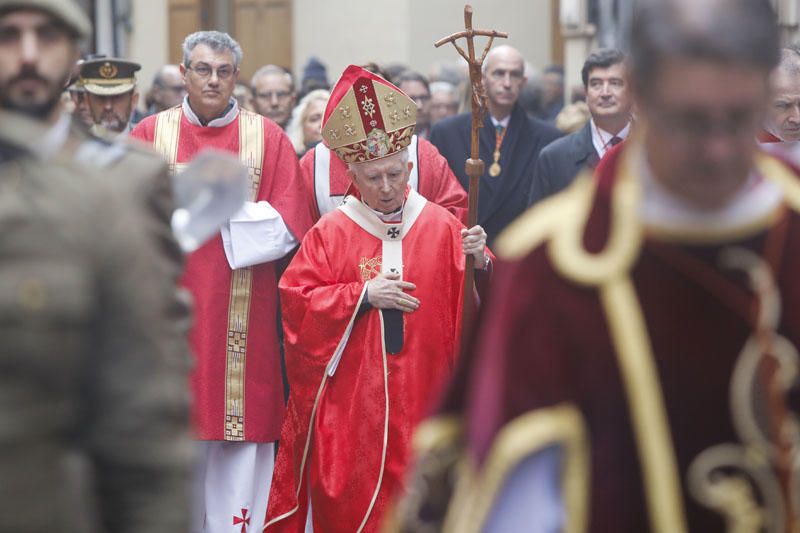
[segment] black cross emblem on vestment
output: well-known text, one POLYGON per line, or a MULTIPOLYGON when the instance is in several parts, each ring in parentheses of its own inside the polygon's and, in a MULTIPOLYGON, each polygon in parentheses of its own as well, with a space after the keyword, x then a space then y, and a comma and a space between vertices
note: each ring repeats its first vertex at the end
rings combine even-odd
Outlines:
POLYGON ((387 230, 387 233, 390 238, 394 239, 398 237, 400 233, 400 232, 397 228, 393 227, 387 230))

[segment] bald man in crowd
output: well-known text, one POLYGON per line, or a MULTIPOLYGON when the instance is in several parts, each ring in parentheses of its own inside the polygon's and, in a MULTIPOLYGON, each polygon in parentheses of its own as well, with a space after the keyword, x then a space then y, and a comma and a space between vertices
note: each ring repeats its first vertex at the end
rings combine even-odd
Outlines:
MULTIPOLYGON (((485 163, 485 173, 481 176, 478 221, 488 234, 490 244, 499 233, 526 208, 527 195, 540 150, 562 134, 554 127, 538 119, 528 117, 518 103, 519 96, 526 79, 524 72, 524 59, 520 52, 511 46, 505 45, 491 49, 483 64, 483 87, 487 95, 488 112, 480 132, 480 157, 485 163)), ((445 158, 465 189, 469 186, 464 164, 470 153, 471 131, 471 112, 441 120, 431 128, 430 140, 445 158)))

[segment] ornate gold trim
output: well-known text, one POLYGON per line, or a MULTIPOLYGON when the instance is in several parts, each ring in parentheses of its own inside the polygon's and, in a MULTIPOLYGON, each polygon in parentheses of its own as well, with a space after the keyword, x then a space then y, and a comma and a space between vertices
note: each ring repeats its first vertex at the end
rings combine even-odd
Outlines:
POLYGON ((180 123, 182 115, 182 109, 179 105, 159 113, 156 118, 154 141, 153 146, 156 152, 162 155, 167 159, 168 167, 170 174, 174 175, 176 171, 178 144, 180 129, 180 123))
POLYGON ((561 216, 548 250, 554 266, 560 274, 575 282, 583 285, 596 286, 627 272, 638 256, 643 239, 643 233, 638 211, 641 194, 640 184, 631 172, 634 147, 630 147, 621 154, 619 173, 613 189, 611 203, 611 218, 607 243, 604 249, 598 253, 591 253, 586 250, 583 241, 585 228, 592 209, 596 188, 596 180, 591 179, 591 186, 577 189, 573 200, 577 205, 571 206, 574 211, 570 216, 561 216))
POLYGON ((765 153, 759 153, 756 158, 756 167, 760 175, 779 186, 784 195, 784 201, 795 211, 800 212, 800 177, 794 172, 784 163, 777 158, 765 153))
POLYGON ((664 405, 660 382, 643 316, 633 284, 628 277, 619 277, 604 284, 599 290, 623 380, 639 455, 652 530, 657 533, 676 533, 688 531, 683 505, 680 479, 666 409, 664 405))
POLYGON ((564 453, 562 495, 565 508, 564 532, 577 533, 588 530, 589 502, 589 482, 590 478, 588 432, 582 415, 576 406, 569 404, 561 404, 553 407, 535 410, 520 416, 508 423, 498 434, 485 463, 478 474, 469 484, 472 488, 469 495, 460 496, 460 504, 455 500, 448 513, 445 531, 469 533, 482 531, 500 494, 509 477, 523 460, 550 446, 559 445, 564 453))
POLYGON ((416 429, 412 438, 412 447, 416 456, 422 455, 430 451, 453 442, 457 440, 463 431, 463 425, 461 417, 456 415, 440 415, 428 419, 419 424, 416 429))
POLYGON ((558 226, 562 224, 564 219, 579 216, 579 198, 586 194, 585 189, 593 187, 591 172, 584 170, 564 192, 550 197, 530 208, 508 226, 497 238, 494 250, 500 258, 507 260, 517 260, 525 257, 544 241, 550 238, 558 226))
MULTIPOLYGON (((252 268, 248 267, 232 271, 228 316, 225 375, 225 417, 224 440, 229 441, 246 441, 245 424, 245 393, 247 342, 249 322, 249 314, 252 292, 253 275, 252 268)), ((249 202, 256 200, 261 181, 264 144, 263 117, 246 111, 239 111, 239 159, 246 166, 250 180, 249 202)))

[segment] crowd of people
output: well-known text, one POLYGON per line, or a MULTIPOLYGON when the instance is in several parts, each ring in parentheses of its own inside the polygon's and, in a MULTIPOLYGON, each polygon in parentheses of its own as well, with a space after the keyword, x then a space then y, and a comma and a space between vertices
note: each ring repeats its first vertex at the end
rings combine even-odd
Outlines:
POLYGON ((180 64, 159 68, 141 107, 134 60, 81 54, 92 25, 73 0, 0 0, 0 329, 4 343, 0 424, 0 531, 267 532, 796 531, 800 520, 798 495, 800 343, 800 148, 800 48, 782 48, 770 0, 639 0, 629 50, 599 49, 589 54, 566 106, 563 68, 551 65, 536 76, 520 51, 505 43, 486 53, 477 85, 459 68, 436 67, 428 77, 398 64, 349 65, 332 85, 320 60, 310 60, 299 83, 287 68, 265 64, 245 83, 239 76, 244 51, 231 35, 201 30, 185 37, 180 64), (184 257, 172 232, 172 178, 208 149, 234 154, 248 174, 248 197, 212 238, 184 257), (479 121, 480 194, 470 226, 467 169, 474 123, 479 121), (484 116, 473 122, 472 101, 485 101, 484 116))

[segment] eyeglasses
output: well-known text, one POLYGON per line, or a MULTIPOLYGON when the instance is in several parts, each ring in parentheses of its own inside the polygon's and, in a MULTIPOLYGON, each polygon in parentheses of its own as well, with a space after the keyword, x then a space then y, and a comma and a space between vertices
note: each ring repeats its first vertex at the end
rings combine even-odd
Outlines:
POLYGON ((205 64, 201 64, 195 67, 187 66, 186 69, 194 72, 201 78, 210 78, 214 72, 216 72, 217 78, 221 80, 227 80, 234 74, 235 68, 229 65, 224 65, 215 69, 205 64))
POLYGON ((672 110, 650 108, 650 113, 660 124, 663 131, 689 140, 696 141, 714 136, 728 136, 739 139, 748 139, 754 137, 758 128, 760 116, 759 109, 740 109, 730 111, 727 115, 717 116, 708 113, 691 111, 687 112, 680 112, 672 110))
POLYGON ((267 92, 259 92, 255 93, 255 98, 268 100, 272 100, 274 98, 278 100, 282 100, 286 99, 290 97, 292 93, 288 91, 269 91, 267 92))

